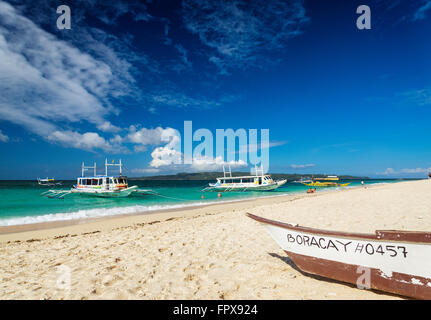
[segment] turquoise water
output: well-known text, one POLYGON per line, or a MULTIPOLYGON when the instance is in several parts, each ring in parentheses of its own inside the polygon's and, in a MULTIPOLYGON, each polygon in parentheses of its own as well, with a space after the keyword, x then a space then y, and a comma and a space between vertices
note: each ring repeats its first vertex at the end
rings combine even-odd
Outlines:
MULTIPOLYGON (((41 193, 54 188, 40 186, 34 181, 0 181, 0 226, 73 219, 142 212, 149 212, 157 210, 231 201, 252 198, 272 196, 296 193, 303 193, 309 188, 301 184, 290 182, 274 191, 266 192, 237 192, 223 193, 222 198, 218 198, 216 192, 201 192, 203 188, 208 185, 208 181, 141 181, 129 179, 129 186, 136 185, 141 188, 153 190, 161 195, 142 195, 123 198, 101 198, 75 194, 68 195, 63 199, 52 199, 40 196, 41 193), (206 199, 200 199, 203 194, 206 199)), ((62 181, 62 185, 53 189, 70 189, 76 181, 62 181)), ((372 184, 386 182, 396 182, 396 180, 367 180, 365 184, 372 184)), ((351 182, 350 186, 360 186, 360 181, 344 181, 351 182)))

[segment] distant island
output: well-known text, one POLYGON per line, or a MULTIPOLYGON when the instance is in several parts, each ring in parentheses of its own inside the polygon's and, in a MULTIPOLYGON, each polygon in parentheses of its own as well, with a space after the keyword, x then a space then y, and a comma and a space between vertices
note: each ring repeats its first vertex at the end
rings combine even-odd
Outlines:
MULTIPOLYGON (((223 172, 211 172, 189 173, 179 173, 172 175, 164 175, 141 177, 130 177, 130 179, 137 180, 214 180, 219 177, 223 177, 223 172)), ((286 179, 289 181, 293 181, 298 180, 302 177, 303 178, 312 178, 310 177, 319 178, 325 177, 328 175, 320 174, 295 174, 274 173, 270 175, 275 179, 286 179)), ((339 175, 340 180, 366 180, 371 179, 368 177, 359 177, 347 175, 339 175)), ((232 172, 232 176, 247 176, 251 174, 248 172, 232 172)))

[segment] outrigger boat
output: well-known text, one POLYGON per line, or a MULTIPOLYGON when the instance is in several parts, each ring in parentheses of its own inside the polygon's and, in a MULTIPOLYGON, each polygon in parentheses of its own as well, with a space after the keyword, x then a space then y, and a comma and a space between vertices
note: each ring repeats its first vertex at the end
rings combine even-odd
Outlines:
POLYGON ((62 198, 69 194, 79 194, 100 197, 127 197, 133 193, 138 192, 145 194, 145 192, 151 192, 151 190, 138 189, 138 186, 133 186, 129 187, 128 184, 127 177, 122 174, 122 164, 121 159, 117 165, 114 161, 111 165, 105 159, 105 175, 96 175, 96 162, 93 167, 85 166, 84 161, 82 164, 82 176, 77 178, 77 184, 73 186, 73 188, 69 190, 50 190, 41 194, 42 195, 52 198, 62 198), (119 166, 119 176, 108 176, 108 166, 119 166), (85 170, 94 169, 94 176, 85 176, 85 170))
POLYGON ((39 178, 37 180, 39 185, 44 186, 50 186, 61 185, 61 182, 55 182, 55 179, 53 178, 47 178, 43 179, 39 178))
POLYGON ((262 166, 260 170, 255 166, 256 175, 232 177, 231 167, 229 165, 229 171, 226 171, 223 165, 223 170, 224 176, 217 179, 217 183, 209 183, 209 186, 203 189, 203 191, 224 192, 232 192, 255 191, 269 191, 274 190, 285 184, 287 180, 286 179, 277 181, 273 180, 270 175, 264 174, 262 166))
POLYGON ((373 234, 354 233, 322 230, 304 227, 267 219, 248 213, 247 216, 261 223, 272 237, 287 254, 292 261, 304 272, 329 278, 357 285, 361 289, 374 289, 404 296, 422 299, 431 299, 431 232, 384 230, 378 230, 373 234))
POLYGON ((295 183, 311 183, 312 181, 312 179, 307 177, 303 178, 305 177, 302 177, 298 180, 292 181, 295 183))
POLYGON ((316 178, 312 178, 310 182, 300 182, 303 184, 307 186, 314 187, 344 187, 349 185, 351 183, 343 183, 333 182, 335 181, 339 181, 339 177, 337 176, 326 176, 328 177, 316 178))

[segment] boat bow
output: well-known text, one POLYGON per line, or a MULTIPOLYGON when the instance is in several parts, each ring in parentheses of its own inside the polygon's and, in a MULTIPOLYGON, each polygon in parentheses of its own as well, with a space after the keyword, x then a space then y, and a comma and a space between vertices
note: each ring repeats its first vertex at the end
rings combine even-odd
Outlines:
POLYGON ((388 230, 378 230, 373 234, 354 233, 316 229, 285 223, 264 218, 248 213, 247 216, 263 224, 271 236, 302 271, 336 280, 355 284, 360 288, 374 289, 410 297, 424 299, 431 299, 431 232, 388 230))

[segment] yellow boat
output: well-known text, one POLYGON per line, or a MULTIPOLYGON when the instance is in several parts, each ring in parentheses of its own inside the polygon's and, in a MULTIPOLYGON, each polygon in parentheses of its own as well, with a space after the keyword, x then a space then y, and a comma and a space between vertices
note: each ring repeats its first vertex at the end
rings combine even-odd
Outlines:
POLYGON ((344 187, 349 185, 351 183, 346 183, 328 182, 324 182, 318 181, 316 180, 331 181, 339 181, 339 177, 335 176, 326 176, 328 177, 318 178, 314 178, 312 182, 308 183, 303 183, 304 185, 312 187, 344 187))
POLYGON ((339 181, 339 177, 337 176, 326 176, 328 177, 316 178, 314 179, 316 180, 332 181, 339 181))
POLYGON ((314 187, 344 187, 349 185, 351 183, 346 183, 342 184, 333 182, 325 182, 313 181, 315 182, 307 183, 303 183, 304 185, 314 187))

